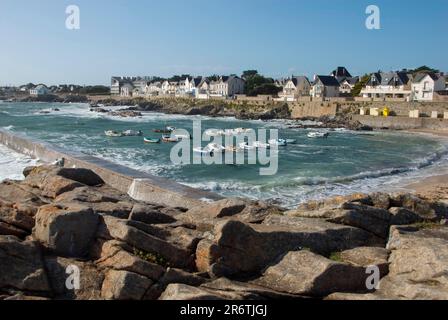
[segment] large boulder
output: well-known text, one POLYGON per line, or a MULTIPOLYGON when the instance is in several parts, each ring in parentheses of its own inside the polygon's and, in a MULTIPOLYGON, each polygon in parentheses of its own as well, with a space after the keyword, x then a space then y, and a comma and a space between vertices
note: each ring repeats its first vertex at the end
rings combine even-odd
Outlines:
POLYGON ((0 199, 0 221, 13 226, 17 228, 21 229, 30 233, 35 223, 34 217, 37 212, 37 208, 26 204, 18 203, 12 203, 4 201, 0 199))
POLYGON ((382 240, 372 234, 357 228, 329 223, 318 219, 306 218, 293 218, 276 215, 268 217, 262 225, 251 225, 232 220, 222 222, 215 227, 213 238, 202 240, 198 245, 196 256, 196 264, 199 271, 208 272, 216 276, 230 276, 236 274, 244 274, 256 272, 261 270, 280 256, 290 251, 302 248, 309 248, 314 252, 329 255, 333 252, 349 249, 360 246, 381 246, 382 240))
POLYGON ((365 268, 337 262, 331 260, 306 250, 289 252, 276 264, 267 268, 261 277, 255 280, 254 283, 270 288, 277 291, 294 294, 318 297, 322 297, 335 292, 342 292, 367 291, 366 282, 367 276, 365 268))
POLYGON ((158 300, 171 300, 169 301, 178 300, 184 301, 187 300, 225 300, 229 299, 229 296, 221 295, 213 290, 209 290, 202 288, 191 286, 184 284, 169 284, 166 289, 162 294, 158 300))
POLYGON ((110 268, 116 270, 121 270, 128 271, 139 274, 154 280, 159 279, 165 271, 163 267, 151 262, 146 261, 135 255, 123 249, 123 245, 118 240, 105 241, 101 246, 101 257, 94 262, 101 268, 110 268))
POLYGON ((31 187, 25 184, 20 183, 15 181, 3 181, 0 185, 0 199, 12 203, 20 203, 25 204, 36 207, 46 204, 40 196, 40 190, 31 187))
POLYGON ((418 300, 448 300, 448 278, 447 274, 448 256, 448 227, 434 224, 428 224, 425 228, 410 226, 391 226, 390 238, 387 247, 391 252, 389 259, 389 274, 383 278, 380 282, 378 290, 372 295, 365 295, 346 296, 339 294, 332 295, 328 299, 395 299, 418 300))
POLYGON ((376 247, 358 247, 353 249, 347 250, 340 253, 340 258, 342 262, 357 266, 363 267, 376 266, 379 268, 381 277, 385 276, 389 271, 389 264, 388 259, 390 251, 384 248, 376 247))
POLYGON ((151 286, 153 282, 149 279, 145 277, 138 274, 126 271, 109 270, 106 274, 102 287, 102 296, 104 299, 125 300, 141 300, 146 292, 151 286))
POLYGON ((96 174, 92 170, 83 168, 63 168, 58 166, 52 165, 41 165, 43 166, 29 167, 24 170, 25 180, 26 182, 41 188, 46 178, 52 176, 57 176, 81 183, 81 184, 89 186, 96 186, 103 185, 104 181, 96 174))
POLYGON ((393 207, 402 207, 411 211, 417 214, 425 220, 436 220, 440 218, 439 214, 441 214, 435 210, 436 205, 417 196, 412 194, 400 194, 402 195, 397 195, 391 198, 391 203, 393 207))
POLYGON ((34 238, 59 255, 70 257, 82 257, 87 254, 97 229, 99 219, 97 214, 94 213, 91 208, 74 203, 68 204, 54 204, 41 207, 36 215, 36 224, 33 232, 34 238))
POLYGON ((165 264, 175 267, 184 268, 191 268, 193 265, 194 248, 188 248, 189 243, 172 243, 164 230, 148 225, 129 220, 119 219, 109 216, 102 216, 101 223, 97 233, 100 238, 112 240, 115 239, 125 242, 130 246, 140 250, 144 253, 154 257, 155 260, 161 260, 166 262, 165 264))
POLYGON ((385 239, 388 236, 390 219, 390 214, 387 210, 352 202, 343 204, 342 209, 332 211, 330 216, 327 220, 330 222, 343 224, 363 229, 385 239))
POLYGON ((223 277, 224 278, 219 278, 201 285, 202 288, 213 290, 217 291, 228 292, 236 294, 244 295, 245 298, 262 299, 292 299, 303 298, 303 297, 273 290, 266 287, 260 286, 253 283, 236 281, 227 279, 223 277))
POLYGON ((400 207, 392 207, 388 210, 391 215, 390 224, 393 225, 405 225, 412 224, 424 221, 424 219, 418 214, 408 209, 400 207))
POLYGON ((207 279, 199 275, 187 272, 183 270, 174 268, 168 268, 163 276, 159 279, 157 283, 152 286, 145 294, 144 300, 154 300, 158 299, 165 290, 168 285, 174 283, 180 284, 184 284, 197 287, 201 285, 207 281, 207 279))
POLYGON ((10 288, 49 295, 50 288, 44 266, 41 251, 38 244, 33 241, 26 241, 22 242, 17 238, 13 236, 0 236, 0 289, 6 289, 10 288))
POLYGON ((176 219, 172 216, 161 212, 160 209, 153 206, 141 204, 135 204, 132 209, 129 218, 131 220, 142 222, 148 224, 158 224, 171 223, 176 222, 176 219))
POLYGON ((61 168, 56 170, 56 175, 61 176, 68 179, 73 180, 88 186, 96 186, 103 185, 104 183, 103 179, 96 174, 92 170, 83 168, 61 168))
POLYGON ((84 186, 80 183, 60 176, 48 176, 43 180, 41 188, 42 195, 53 199, 62 194, 66 192, 71 191, 75 189, 84 186))

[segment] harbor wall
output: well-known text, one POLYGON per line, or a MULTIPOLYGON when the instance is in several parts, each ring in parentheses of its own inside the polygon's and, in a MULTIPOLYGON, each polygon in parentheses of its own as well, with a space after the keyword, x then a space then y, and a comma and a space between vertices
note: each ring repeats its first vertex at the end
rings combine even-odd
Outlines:
POLYGON ((380 116, 358 115, 353 115, 352 119, 366 125, 376 129, 380 129, 385 128, 398 130, 417 129, 444 130, 448 130, 448 119, 444 119, 438 118, 439 119, 425 117, 415 118, 404 117, 398 116, 384 117, 380 116))
POLYGON ((144 173, 109 161, 81 153, 63 149, 53 145, 0 129, 0 143, 13 150, 48 163, 64 159, 64 167, 77 167, 91 169, 103 179, 107 184, 120 191, 129 195, 136 200, 174 207, 191 208, 201 204, 205 201, 215 201, 223 198, 219 195, 185 186, 174 181, 144 173))

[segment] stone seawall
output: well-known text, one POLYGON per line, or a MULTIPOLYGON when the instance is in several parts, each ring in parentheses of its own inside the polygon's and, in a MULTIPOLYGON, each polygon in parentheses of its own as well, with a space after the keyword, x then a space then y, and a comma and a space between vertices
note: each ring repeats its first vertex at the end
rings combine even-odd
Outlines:
POLYGON ((445 130, 448 130, 448 119, 436 119, 424 117, 420 118, 398 117, 400 116, 389 117, 385 117, 354 115, 352 119, 370 127, 377 129, 385 128, 398 130, 417 129, 445 130))
POLYGON ((115 164, 109 161, 91 156, 78 152, 67 150, 17 134, 13 134, 4 130, 0 130, 0 143, 16 151, 41 160, 50 163, 63 158, 65 167, 74 167, 91 169, 101 177, 107 184, 120 191, 128 194, 133 198, 137 200, 175 207, 191 208, 201 204, 205 201, 209 200, 213 201, 223 199, 219 195, 185 186, 170 180, 134 170, 127 167, 115 164))

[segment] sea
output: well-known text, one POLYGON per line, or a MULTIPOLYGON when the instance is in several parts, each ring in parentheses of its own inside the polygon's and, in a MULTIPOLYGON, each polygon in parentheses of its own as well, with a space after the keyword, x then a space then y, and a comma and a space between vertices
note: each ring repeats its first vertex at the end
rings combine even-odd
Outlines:
MULTIPOLYGON (((391 131, 359 132, 343 130, 330 132, 328 139, 308 138, 307 134, 314 129, 292 128, 298 122, 287 120, 240 120, 228 117, 215 118, 204 116, 171 115, 148 112, 137 118, 123 118, 90 111, 89 104, 31 103, 16 103, 2 102, 0 106, 0 128, 54 144, 60 147, 98 157, 148 173, 167 178, 192 187, 217 193, 226 196, 233 196, 264 200, 291 208, 305 201, 358 192, 391 191, 403 191, 405 186, 426 177, 448 172, 448 144, 446 139, 424 134, 391 131), (142 130, 145 137, 160 138, 161 134, 152 130, 172 126, 192 132, 194 121, 201 121, 202 130, 213 129, 251 128, 256 130, 263 129, 277 129, 280 138, 295 139, 297 143, 278 148, 278 169, 275 175, 260 175, 261 164, 176 164, 171 161, 170 154, 174 144, 144 144, 142 136, 110 138, 103 133, 107 130, 142 130)), ((0 179, 22 179, 22 168, 38 163, 39 159, 32 159, 0 145, 0 179)), ((109 107, 114 110, 124 107, 109 107)))

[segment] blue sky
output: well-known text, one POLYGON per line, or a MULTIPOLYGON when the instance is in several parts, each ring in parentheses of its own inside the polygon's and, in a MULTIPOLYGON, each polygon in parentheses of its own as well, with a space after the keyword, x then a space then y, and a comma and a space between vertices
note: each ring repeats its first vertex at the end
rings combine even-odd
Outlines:
POLYGON ((108 84, 111 75, 157 75, 166 76, 183 73, 199 75, 240 73, 247 69, 256 69, 264 74, 275 77, 304 74, 327 74, 338 65, 344 65, 354 74, 418 66, 426 64, 448 72, 448 31, 446 25, 448 14, 448 0, 423 1, 419 0, 176 0, 93 0, 0 0, 0 85, 21 84, 27 82, 95 84, 108 84), (72 4, 78 5, 81 13, 81 29, 74 31, 65 28, 65 7, 72 4), (381 30, 369 30, 365 27, 366 7, 372 3, 381 9, 381 30))

